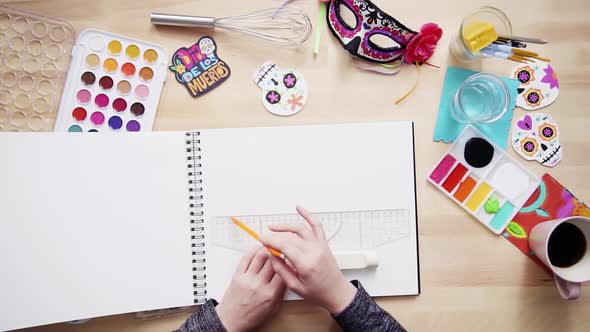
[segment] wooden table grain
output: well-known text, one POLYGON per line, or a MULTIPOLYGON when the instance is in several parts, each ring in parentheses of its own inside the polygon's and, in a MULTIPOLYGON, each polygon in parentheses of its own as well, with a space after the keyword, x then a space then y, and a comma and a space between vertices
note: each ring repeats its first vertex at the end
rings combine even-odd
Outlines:
MULTIPOLYGON (((416 128, 416 161, 422 294, 415 297, 396 297, 377 299, 379 303, 411 331, 590 331, 590 288, 586 286, 581 300, 569 302, 560 299, 549 276, 502 237, 492 234, 425 181, 427 173, 449 146, 432 140, 443 79, 447 65, 458 65, 450 56, 448 45, 463 16, 483 5, 494 5, 511 17, 514 34, 544 37, 551 42, 546 46, 530 48, 550 57, 559 77, 561 91, 558 100, 543 111, 552 115, 559 124, 564 152, 564 160, 553 169, 544 168, 535 162, 526 162, 526 166, 538 175, 548 172, 581 198, 590 196, 590 135, 586 131, 590 125, 590 64, 590 2, 583 0, 501 0, 486 2, 478 0, 416 1, 393 1, 377 0, 373 1, 408 26, 418 29, 424 23, 432 21, 442 26, 444 34, 431 63, 440 64, 441 69, 423 66, 417 91, 399 106, 393 102, 412 86, 416 77, 415 69, 407 65, 395 76, 379 75, 358 70, 324 25, 319 56, 312 55, 313 39, 296 48, 280 47, 233 32, 153 27, 148 19, 151 12, 162 12, 217 16, 229 16, 279 5, 282 0, 218 1, 190 0, 62 0, 0 1, 4 5, 69 21, 78 33, 88 27, 130 36, 160 44, 171 54, 179 47, 191 45, 205 34, 213 35, 218 45, 218 53, 231 67, 232 75, 226 83, 207 95, 194 99, 169 75, 163 90, 154 130, 186 130, 198 128, 240 127, 412 120, 416 128), (284 67, 295 67, 304 74, 310 86, 310 98, 304 110, 292 117, 277 117, 267 112, 260 103, 260 90, 252 81, 253 72, 269 59, 284 67)), ((129 314, 94 319, 83 325, 59 324, 35 328, 27 331, 168 331, 177 328, 190 314, 184 314, 146 321, 129 314)), ((306 302, 286 302, 277 316, 262 327, 262 331, 336 331, 340 330, 326 311, 306 302)), ((471 64, 469 68, 507 75, 515 64, 499 61, 471 64)), ((295 0, 293 4, 307 10, 315 26, 318 12, 318 1, 295 0)), ((525 111, 517 109, 514 117, 522 115, 525 111)), ((511 155, 521 159, 509 148, 511 155)))

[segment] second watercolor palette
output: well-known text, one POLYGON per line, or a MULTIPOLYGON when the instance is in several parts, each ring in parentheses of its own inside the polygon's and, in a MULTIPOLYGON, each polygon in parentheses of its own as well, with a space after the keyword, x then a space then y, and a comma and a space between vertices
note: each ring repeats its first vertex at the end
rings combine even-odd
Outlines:
POLYGON ((161 92, 165 81, 168 56, 160 46, 118 35, 93 29, 89 29, 81 32, 74 48, 67 79, 54 129, 60 132, 128 132, 151 131, 153 126, 161 92))
POLYGON ((451 146, 446 154, 428 176, 428 180, 487 227, 495 233, 500 234, 540 184, 540 179, 519 164, 498 146, 473 126, 467 126, 451 146))

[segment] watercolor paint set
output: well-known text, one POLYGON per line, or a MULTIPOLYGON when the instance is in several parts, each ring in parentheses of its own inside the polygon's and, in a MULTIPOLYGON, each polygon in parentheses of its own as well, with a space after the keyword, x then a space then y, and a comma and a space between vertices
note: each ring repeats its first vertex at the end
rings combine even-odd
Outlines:
POLYGON ((1 6, 0 8, 0 131, 52 131, 58 107, 60 102, 75 36, 73 27, 65 22, 1 6))
POLYGON ((74 47, 68 75, 55 125, 54 131, 83 132, 126 132, 151 131, 153 126, 161 92, 166 78, 167 58, 166 52, 158 45, 98 30, 89 29, 81 32, 74 47))
POLYGON ((0 131, 132 132, 152 130, 160 95, 165 81, 168 56, 164 50, 158 45, 106 32, 91 29, 82 31, 76 41, 76 32, 69 23, 62 21, 0 6, 0 131))
POLYGON ((467 126, 428 176, 429 181, 483 224, 495 233, 500 234, 536 189, 541 180, 517 162, 491 140, 472 126, 467 126))

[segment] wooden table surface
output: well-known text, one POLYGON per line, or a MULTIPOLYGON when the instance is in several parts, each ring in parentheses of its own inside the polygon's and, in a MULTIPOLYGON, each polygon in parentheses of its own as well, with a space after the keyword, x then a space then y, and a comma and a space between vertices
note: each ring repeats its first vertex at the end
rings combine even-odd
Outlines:
MULTIPOLYGON (((416 134, 421 280, 422 292, 421 296, 378 299, 379 303, 411 331, 590 331, 590 288, 586 286, 581 299, 569 303, 559 298, 550 277, 503 238, 486 230, 425 180, 427 172, 449 147, 445 144, 432 142, 432 137, 446 65, 458 65, 450 56, 448 45, 463 16, 482 5, 493 5, 505 11, 512 20, 514 34, 540 36, 552 42, 546 46, 534 47, 553 60, 552 64, 559 75, 561 91, 558 100, 543 111, 552 115, 559 124, 565 159, 553 169, 544 168, 535 162, 526 162, 526 166, 538 175, 548 172, 581 198, 590 198, 590 135, 585 132, 590 125, 590 103, 586 89, 590 89, 590 2, 583 0, 500 0, 492 2, 479 0, 415 1, 396 1, 374 0, 378 5, 408 26, 418 29, 424 23, 432 21, 442 26, 445 32, 431 63, 442 65, 440 70, 423 65, 418 90, 399 106, 392 103, 414 84, 416 69, 406 65, 399 74, 392 76, 378 75, 358 70, 352 65, 350 56, 341 48, 324 23, 319 57, 312 54, 313 38, 297 48, 283 48, 233 32, 223 31, 208 32, 178 28, 156 28, 149 23, 150 12, 188 13, 196 15, 229 16, 278 5, 282 0, 218 1, 190 0, 76 0, 0 1, 7 6, 69 21, 78 33, 87 28, 95 28, 159 43, 171 54, 178 48, 191 45, 206 33, 214 37, 218 45, 218 53, 231 67, 232 75, 228 81, 209 94, 194 100, 170 73, 163 90, 154 130, 187 130, 197 128, 239 127, 411 120, 415 122, 416 134), (310 86, 310 99, 304 110, 295 116, 284 118, 271 115, 261 106, 259 89, 250 79, 258 67, 269 59, 284 67, 294 67, 303 72, 310 86)), ((29 331, 162 331, 177 328, 189 315, 180 315, 148 321, 137 320, 132 314, 94 319, 83 325, 60 324, 36 328, 29 331)), ((277 316, 261 329, 265 331, 338 331, 338 327, 323 309, 304 302, 286 303, 277 316)), ((507 76, 514 64, 498 61, 472 64, 469 67, 507 76)), ((315 26, 318 10, 318 1, 294 0, 295 5, 308 11, 315 26)), ((517 109, 514 117, 521 116, 525 111, 517 109)), ((509 148, 509 153, 524 162, 509 148)))

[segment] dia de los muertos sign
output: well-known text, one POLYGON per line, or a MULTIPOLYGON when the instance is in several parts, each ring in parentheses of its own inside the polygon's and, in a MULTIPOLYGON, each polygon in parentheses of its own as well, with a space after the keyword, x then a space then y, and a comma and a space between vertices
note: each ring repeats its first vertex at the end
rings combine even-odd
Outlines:
POLYGON ((175 73, 176 80, 185 86, 189 93, 194 97, 200 96, 212 90, 221 84, 229 78, 231 71, 227 63, 220 59, 217 54, 217 47, 215 42, 212 38, 205 36, 200 39, 197 43, 187 48, 184 47, 177 50, 172 57, 172 65, 168 68, 175 73))

